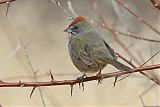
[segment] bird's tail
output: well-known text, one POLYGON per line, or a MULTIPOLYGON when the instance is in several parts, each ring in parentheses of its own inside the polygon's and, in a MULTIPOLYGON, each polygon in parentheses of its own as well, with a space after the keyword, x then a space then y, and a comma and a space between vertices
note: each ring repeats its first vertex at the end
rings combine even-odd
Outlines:
POLYGON ((111 64, 117 68, 117 69, 122 70, 131 70, 131 68, 123 64, 116 60, 113 60, 109 63, 111 64))
MULTIPOLYGON (((131 68, 123 64, 116 60, 112 60, 111 59, 110 64, 114 66, 118 69, 121 70, 125 70, 123 71, 127 70, 131 70, 131 68)), ((116 76, 115 79, 114 84, 114 88, 118 77, 118 76, 116 76)), ((129 75, 130 75, 130 74, 129 73, 129 75)))

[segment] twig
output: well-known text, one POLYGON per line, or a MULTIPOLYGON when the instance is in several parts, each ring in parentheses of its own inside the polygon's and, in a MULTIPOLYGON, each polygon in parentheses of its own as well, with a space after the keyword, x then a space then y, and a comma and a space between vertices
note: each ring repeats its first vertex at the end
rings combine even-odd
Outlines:
POLYGON ((100 12, 97 7, 98 6, 94 4, 97 3, 89 0, 87 0, 90 5, 98 16, 101 22, 101 24, 100 24, 102 28, 103 28, 110 31, 115 35, 113 36, 115 40, 122 48, 139 66, 140 64, 140 63, 138 59, 131 53, 133 52, 130 52, 123 42, 117 37, 117 33, 114 29, 114 31, 108 27, 108 26, 104 19, 102 14, 100 12))
MULTIPOLYGON (((61 5, 59 1, 55 0, 51 0, 51 2, 58 6, 64 13, 65 14, 68 16, 69 20, 73 19, 73 18, 67 10, 61 5)), ((71 4, 68 5, 73 6, 71 4)), ((70 8, 71 8, 71 7, 70 6, 70 8)), ((71 10, 71 12, 72 12, 72 11, 71 10)))
POLYGON ((142 66, 149 62, 151 59, 160 53, 160 51, 157 52, 153 55, 146 61, 140 66, 142 66))
MULTIPOLYGON (((113 34, 115 34, 114 38, 117 43, 122 47, 122 50, 123 48, 125 52, 130 56, 131 56, 132 59, 139 65, 141 65, 139 61, 132 53, 133 52, 130 52, 126 46, 126 45, 115 35, 119 33, 113 32, 113 34)), ((98 11, 97 5, 95 5, 95 3, 92 1, 88 1, 88 2, 96 13, 97 13, 98 16, 101 21, 102 24, 100 24, 101 26, 102 27, 106 29, 106 30, 110 30, 108 29, 112 30, 108 27, 108 26, 104 19, 102 14, 98 11), (92 4, 94 3, 94 5, 92 4)), ((152 78, 147 75, 146 73, 140 72, 141 74, 145 76, 151 80, 155 82, 159 81, 160 80, 154 79, 152 78)), ((135 68, 136 66, 131 63, 131 62, 127 60, 122 56, 121 57, 121 58, 133 67, 135 68)), ((158 82, 157 84, 159 84, 158 82)))
MULTIPOLYGON (((144 94, 145 96, 146 94, 147 93, 157 85, 155 84, 152 85, 140 94, 139 97, 143 106, 144 107, 146 107, 142 98, 143 98, 144 94)), ((156 107, 160 107, 158 106, 153 106, 156 107)))
POLYGON ((51 2, 58 6, 65 14, 67 12, 60 3, 59 1, 55 0, 51 0, 51 2))
POLYGON ((19 51, 21 47, 20 43, 19 45, 17 45, 16 49, 12 52, 5 58, 2 60, 0 60, 0 66, 2 64, 11 58, 15 56, 18 51, 19 51))
MULTIPOLYGON (((36 74, 37 74, 33 67, 28 54, 26 47, 23 42, 22 38, 20 36, 19 39, 24 50, 25 56, 29 66, 30 66, 32 72, 35 78, 35 81, 38 82, 38 79, 36 74)), ((42 91, 40 87, 38 87, 40 94, 43 105, 43 107, 46 107, 45 102, 43 96, 42 91)), ((31 97, 36 87, 34 88, 33 89, 31 93, 30 96, 31 97)))
POLYGON ((143 100, 141 96, 139 96, 141 102, 143 106, 144 107, 145 107, 144 101, 143 100))
MULTIPOLYGON (((153 78, 151 77, 147 74, 141 71, 139 71, 140 73, 141 74, 145 76, 149 79, 158 84, 159 86, 160 80, 157 78, 153 78)), ((119 55, 117 56, 126 62, 134 68, 136 68, 136 66, 131 62, 126 59, 121 55, 118 53, 115 54, 119 55)), ((150 58, 148 58, 150 59, 145 62, 147 62, 152 58, 160 52, 158 52, 150 58)), ((120 81, 132 74, 132 73, 123 78, 117 81, 120 81)), ((140 66, 141 68, 144 64, 140 66)))
POLYGON ((155 32, 160 36, 160 31, 158 30, 150 24, 149 23, 149 22, 141 17, 135 13, 130 9, 128 8, 126 4, 122 3, 122 0, 115 0, 118 4, 122 6, 122 7, 136 18, 137 18, 137 20, 141 22, 147 26, 155 32))
MULTIPOLYGON (((4 78, 1 78, 1 80, 9 80, 22 79, 20 78, 27 79, 33 79, 34 77, 35 76, 30 76, 22 75, 20 76, 12 76, 4 78)), ((74 77, 79 75, 81 73, 76 73, 70 72, 72 73, 54 73, 54 76, 61 76, 59 77, 68 76, 73 76, 71 77, 75 76, 74 77)), ((38 75, 38 78, 44 78, 50 76, 50 73, 49 73, 45 72, 47 73, 42 73, 38 75)))
MULTIPOLYGON (((1 81, 0 83, 0 87, 31 87, 46 86, 50 86, 65 85, 73 85, 77 83, 81 83, 81 80, 76 79, 74 80, 68 80, 58 81, 40 82, 5 82, 1 81)), ((105 78, 109 78, 123 75, 132 73, 136 73, 137 72, 151 70, 156 69, 160 69, 160 64, 156 64, 154 65, 139 67, 135 68, 129 71, 119 71, 103 74, 100 75, 105 79, 105 78)), ((96 76, 91 76, 89 77, 83 78, 83 82, 86 82, 96 80, 100 77, 96 76)), ((160 86, 160 81, 156 80, 155 79, 156 83, 158 83, 160 86)))
POLYGON ((118 53, 116 53, 117 56, 126 62, 134 68, 136 67, 132 62, 128 60, 118 53))
POLYGON ((119 35, 129 37, 136 39, 150 42, 158 42, 159 44, 160 40, 148 39, 149 38, 139 37, 133 34, 129 33, 128 34, 126 33, 121 32, 111 28, 107 27, 107 31, 108 30, 117 34, 121 34, 119 35))
POLYGON ((73 10, 72 4, 70 0, 67 0, 68 8, 73 15, 74 17, 78 16, 74 9, 73 10))
MULTIPOLYGON (((140 37, 130 33, 131 32, 126 33, 119 31, 116 30, 107 26, 106 22, 105 22, 103 17, 100 12, 99 12, 96 4, 94 3, 96 2, 90 1, 88 0, 88 2, 93 9, 94 9, 95 13, 97 13, 98 16, 102 23, 103 24, 100 24, 101 27, 106 29, 110 31, 111 32, 115 33, 116 34, 120 34, 122 36, 130 37, 136 39, 145 41, 150 42, 158 42, 159 44, 160 40, 150 39, 142 37, 140 37)), ((97 25, 99 25, 98 23, 97 25)))

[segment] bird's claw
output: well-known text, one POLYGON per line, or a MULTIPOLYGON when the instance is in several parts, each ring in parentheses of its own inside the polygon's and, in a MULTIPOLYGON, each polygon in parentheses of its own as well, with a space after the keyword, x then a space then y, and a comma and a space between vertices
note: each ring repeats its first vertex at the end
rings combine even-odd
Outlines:
POLYGON ((79 83, 79 88, 81 88, 81 83, 82 85, 82 89, 83 87, 82 91, 84 91, 84 84, 83 79, 87 77, 87 75, 85 75, 85 72, 82 76, 78 77, 77 76, 77 80, 81 81, 79 83))
POLYGON ((97 74, 96 76, 99 78, 97 78, 98 84, 96 85, 102 84, 103 79, 101 71, 101 69, 97 74))

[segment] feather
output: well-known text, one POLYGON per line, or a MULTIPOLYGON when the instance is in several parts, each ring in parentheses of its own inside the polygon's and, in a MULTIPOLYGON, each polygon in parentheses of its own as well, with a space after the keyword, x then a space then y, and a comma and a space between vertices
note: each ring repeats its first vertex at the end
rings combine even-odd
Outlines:
POLYGON ((82 16, 78 16, 80 17, 75 18, 69 26, 70 27, 76 24, 85 20, 86 20, 86 18, 82 16))

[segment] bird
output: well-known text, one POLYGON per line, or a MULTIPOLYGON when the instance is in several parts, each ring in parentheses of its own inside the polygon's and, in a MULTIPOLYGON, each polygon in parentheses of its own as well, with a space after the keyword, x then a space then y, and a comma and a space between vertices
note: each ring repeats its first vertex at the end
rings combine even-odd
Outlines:
MULTIPOLYGON (((97 75, 100 74, 101 74, 101 70, 108 64, 112 65, 113 66, 119 70, 131 70, 131 68, 125 65, 118 61, 117 62, 117 57, 114 51, 100 35, 93 27, 89 22, 84 16, 79 16, 74 19, 73 20, 69 26, 63 31, 68 33, 69 40, 68 45, 68 46, 70 57, 74 65, 79 71, 83 73, 83 77, 86 73, 94 73, 98 72, 97 75)), ((116 82, 118 75, 115 80, 115 81, 116 82)), ((115 83, 114 82, 114 87, 115 85, 115 83)))

